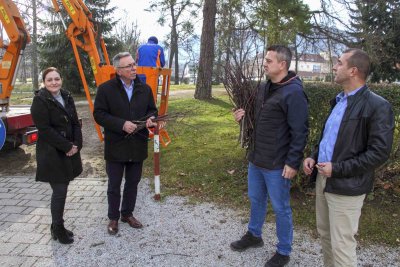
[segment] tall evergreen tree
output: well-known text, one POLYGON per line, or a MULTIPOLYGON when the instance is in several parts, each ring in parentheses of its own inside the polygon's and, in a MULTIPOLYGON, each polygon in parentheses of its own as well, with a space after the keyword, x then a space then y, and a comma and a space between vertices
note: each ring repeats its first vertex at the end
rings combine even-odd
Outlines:
POLYGON ((95 28, 96 33, 97 31, 96 39, 96 43, 98 48, 100 48, 100 37, 102 37, 107 45, 108 53, 110 57, 117 53, 121 51, 117 50, 123 46, 122 41, 116 38, 113 34, 113 28, 117 26, 118 20, 113 19, 113 15, 117 8, 116 6, 110 7, 111 0, 86 0, 85 2, 93 17, 95 28))
POLYGON ((288 0, 290 1, 274 0, 267 1, 259 0, 254 0, 250 6, 251 11, 249 16, 250 18, 252 28, 267 39, 267 45, 278 44, 292 45, 295 41, 296 35, 300 32, 308 32, 311 26, 310 21, 310 12, 308 6, 304 4, 301 0, 288 0))
POLYGON ((230 61, 232 53, 236 50, 240 43, 236 40, 237 34, 235 34, 239 27, 238 25, 245 21, 245 17, 243 13, 242 14, 244 3, 239 0, 222 0, 218 2, 217 10, 216 33, 216 59, 215 70, 214 75, 218 84, 223 76, 222 70, 230 61))
MULTIPOLYGON (((59 68, 63 76, 63 87, 66 89, 76 93, 81 92, 83 87, 71 45, 65 34, 65 30, 61 21, 54 15, 51 19, 43 22, 49 31, 44 35, 40 36, 40 48, 41 59, 39 64, 42 69, 51 66, 59 68)), ((100 48, 99 41, 99 37, 102 35, 109 50, 112 51, 118 44, 110 33, 116 22, 111 20, 111 16, 116 7, 109 7, 110 0, 91 0, 85 2, 92 14, 95 27, 98 48, 100 48)), ((89 87, 94 88, 95 86, 94 78, 87 53, 78 48, 86 79, 89 87)), ((61 11, 67 25, 72 21, 63 8, 61 11)))
POLYGON ((62 23, 53 17, 51 20, 43 21, 44 25, 48 30, 48 32, 39 36, 39 52, 40 56, 39 67, 41 71, 51 66, 58 68, 62 74, 63 80, 63 88, 75 93, 79 92, 82 87, 81 81, 72 49, 68 39, 66 37, 62 23))
POLYGON ((351 33, 355 39, 354 46, 362 48, 370 55, 372 62, 372 75, 371 79, 373 82, 386 81, 393 81, 400 78, 400 72, 396 68, 396 63, 400 62, 400 0, 390 0, 386 1, 380 0, 375 1, 365 0, 356 0, 355 3, 356 8, 350 10, 352 19, 351 26, 355 29, 351 33))

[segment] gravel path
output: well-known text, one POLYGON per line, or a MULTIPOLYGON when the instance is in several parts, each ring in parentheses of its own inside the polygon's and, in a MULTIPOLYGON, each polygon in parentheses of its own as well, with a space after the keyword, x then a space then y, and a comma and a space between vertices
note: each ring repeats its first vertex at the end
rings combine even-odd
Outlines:
MULTIPOLYGON (((115 236, 109 236, 106 232, 106 219, 88 227, 85 221, 72 223, 78 238, 66 254, 63 246, 53 241, 56 263, 60 266, 109 266, 113 265, 124 266, 247 266, 263 266, 265 262, 274 252, 276 240, 275 235, 275 227, 273 223, 265 224, 263 237, 265 242, 265 247, 249 250, 241 253, 230 250, 229 244, 241 236, 246 230, 246 219, 237 212, 230 209, 220 208, 212 204, 189 204, 188 199, 181 197, 168 197, 161 202, 155 202, 152 198, 153 192, 149 185, 148 180, 143 180, 140 185, 135 216, 144 223, 145 227, 139 230, 130 228, 125 224, 120 224, 120 232, 115 236)), ((322 262, 319 241, 305 232, 295 229, 293 251, 289 266, 322 266, 322 262)), ((400 266, 400 253, 398 249, 378 246, 358 248, 359 266, 400 266)), ((106 213, 106 204, 98 212, 106 213)))

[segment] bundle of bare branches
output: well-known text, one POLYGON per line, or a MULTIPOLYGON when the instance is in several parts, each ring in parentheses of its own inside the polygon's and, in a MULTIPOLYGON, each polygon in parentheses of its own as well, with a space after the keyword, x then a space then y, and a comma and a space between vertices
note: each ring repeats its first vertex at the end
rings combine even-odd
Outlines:
POLYGON ((227 46, 226 58, 224 70, 225 71, 223 81, 226 90, 235 109, 245 109, 245 116, 241 121, 240 133, 239 137, 240 143, 243 148, 249 148, 252 143, 252 135, 254 127, 254 114, 255 100, 260 82, 264 74, 263 65, 264 54, 263 52, 266 42, 260 34, 245 25, 239 23, 232 34, 231 44, 227 46))
POLYGON ((254 127, 254 115, 255 99, 257 94, 257 90, 259 86, 260 80, 256 81, 253 79, 251 75, 246 75, 242 68, 238 67, 233 68, 233 67, 229 65, 225 67, 225 71, 224 86, 235 109, 241 109, 245 110, 245 115, 240 123, 240 133, 239 137, 240 143, 243 148, 248 148, 252 141, 252 135, 254 127))

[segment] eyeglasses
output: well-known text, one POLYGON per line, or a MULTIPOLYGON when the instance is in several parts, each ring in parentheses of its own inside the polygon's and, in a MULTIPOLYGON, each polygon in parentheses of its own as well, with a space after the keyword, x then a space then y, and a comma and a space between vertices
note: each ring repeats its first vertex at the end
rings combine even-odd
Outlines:
POLYGON ((127 69, 127 68, 132 69, 134 67, 136 67, 136 63, 131 63, 131 64, 124 66, 119 66, 116 68, 127 69))

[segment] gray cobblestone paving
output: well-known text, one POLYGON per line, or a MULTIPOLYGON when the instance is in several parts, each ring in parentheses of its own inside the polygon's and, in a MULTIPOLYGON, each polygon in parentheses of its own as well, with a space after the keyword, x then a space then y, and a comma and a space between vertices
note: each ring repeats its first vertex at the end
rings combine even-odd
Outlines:
MULTIPOLYGON (((276 241, 274 224, 266 224, 263 236, 265 243, 264 248, 252 249, 242 253, 233 252, 229 248, 229 243, 237 239, 245 232, 246 226, 243 222, 246 216, 235 211, 227 209, 222 209, 207 203, 195 205, 189 204, 186 198, 178 197, 167 197, 161 202, 155 202, 152 197, 152 191, 147 180, 142 181, 140 185, 135 216, 145 225, 143 229, 132 229, 126 224, 120 222, 120 232, 115 236, 111 236, 106 233, 107 217, 106 180, 85 178, 77 179, 70 184, 64 217, 66 227, 75 233, 75 242, 71 245, 63 245, 51 239, 50 230, 51 217, 49 207, 51 190, 48 184, 35 182, 33 177, 0 177, 0 266, 132 266, 245 266, 263 266, 265 260, 273 254, 276 241)), ((304 231, 295 231, 293 250, 289 266, 322 266, 319 241, 304 231)), ((398 249, 378 246, 358 248, 359 258, 359 266, 400 266, 400 253, 398 249)))

